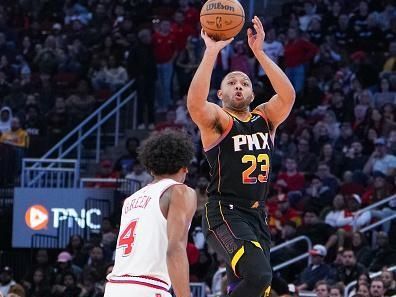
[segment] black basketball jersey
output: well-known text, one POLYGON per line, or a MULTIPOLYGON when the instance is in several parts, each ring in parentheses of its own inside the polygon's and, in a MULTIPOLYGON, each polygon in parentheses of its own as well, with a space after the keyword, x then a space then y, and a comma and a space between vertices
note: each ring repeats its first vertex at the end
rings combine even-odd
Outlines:
POLYGON ((269 181, 271 154, 273 147, 268 124, 262 115, 253 112, 251 118, 245 122, 240 120, 233 116, 227 129, 216 143, 205 151, 206 157, 210 166, 210 173, 211 179, 208 188, 208 196, 221 198, 257 201, 266 199, 269 185, 269 181))

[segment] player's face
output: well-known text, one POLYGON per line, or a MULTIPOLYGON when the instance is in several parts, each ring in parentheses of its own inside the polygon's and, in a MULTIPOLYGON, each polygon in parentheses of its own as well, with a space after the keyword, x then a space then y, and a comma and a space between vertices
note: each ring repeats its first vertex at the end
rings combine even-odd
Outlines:
POLYGON ((245 111, 253 100, 254 96, 252 87, 252 83, 247 75, 241 72, 232 72, 225 77, 222 83, 221 88, 218 92, 218 96, 223 102, 223 106, 229 109, 236 111, 245 111))

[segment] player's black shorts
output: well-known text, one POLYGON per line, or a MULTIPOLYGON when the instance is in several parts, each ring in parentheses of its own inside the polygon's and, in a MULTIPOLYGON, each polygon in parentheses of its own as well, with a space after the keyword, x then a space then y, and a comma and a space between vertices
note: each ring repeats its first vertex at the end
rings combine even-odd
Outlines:
POLYGON ((235 275, 238 276, 237 267, 238 262, 245 252, 244 246, 248 242, 263 250, 265 256, 268 261, 262 264, 266 266, 267 271, 271 271, 269 260, 270 253, 270 234, 268 226, 266 222, 266 213, 264 207, 263 202, 258 203, 250 202, 235 202, 235 200, 221 200, 210 198, 205 208, 205 215, 203 218, 203 229, 209 243, 216 252, 222 255, 224 259, 232 269, 235 275))

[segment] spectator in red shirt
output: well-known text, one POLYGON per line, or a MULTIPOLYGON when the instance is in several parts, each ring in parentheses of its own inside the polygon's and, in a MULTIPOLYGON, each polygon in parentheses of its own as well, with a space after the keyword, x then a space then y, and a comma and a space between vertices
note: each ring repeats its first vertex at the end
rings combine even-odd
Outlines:
POLYGON ((288 33, 288 41, 285 46, 285 50, 284 54, 286 67, 285 72, 291 81, 296 91, 296 93, 300 93, 303 89, 304 85, 305 73, 305 65, 303 65, 313 59, 318 52, 318 48, 312 43, 299 37, 299 31, 295 28, 289 28, 288 33))
POLYGON ((174 35, 171 31, 171 24, 169 20, 162 20, 158 29, 158 31, 153 34, 153 41, 154 53, 157 64, 158 78, 157 82, 158 86, 157 99, 157 103, 158 107, 162 110, 166 110, 168 106, 172 104, 172 99, 171 88, 173 72, 173 62, 177 54, 177 47, 176 40, 174 35))
POLYGON ((179 0, 179 7, 185 17, 186 23, 187 24, 194 28, 195 28, 199 20, 199 13, 197 9, 189 5, 189 1, 187 0, 179 0))
POLYGON ((290 206, 290 203, 288 199, 288 196, 284 194, 281 194, 277 196, 278 208, 278 210, 276 214, 280 220, 282 226, 288 221, 293 221, 296 225, 297 227, 301 225, 302 220, 301 219, 301 213, 290 206))
POLYGON ((303 189, 305 182, 304 175, 300 172, 297 171, 297 164, 296 160, 292 157, 288 157, 287 159, 286 157, 285 165, 286 171, 282 172, 278 175, 277 184, 278 185, 285 188, 289 191, 299 191, 303 189))
POLYGON ((176 46, 176 47, 179 52, 186 48, 187 41, 188 37, 194 34, 194 29, 190 24, 185 22, 185 17, 182 11, 178 10, 179 11, 176 11, 173 17, 174 18, 174 22, 172 24, 171 31, 175 38, 176 46))
MULTIPOLYGON (((96 175, 95 178, 101 178, 105 179, 116 178, 114 179, 119 178, 119 174, 116 172, 112 170, 113 166, 112 161, 111 161, 107 159, 101 161, 96 175)), ((117 188, 117 183, 113 182, 95 182, 88 185, 91 187, 100 188, 117 188)))

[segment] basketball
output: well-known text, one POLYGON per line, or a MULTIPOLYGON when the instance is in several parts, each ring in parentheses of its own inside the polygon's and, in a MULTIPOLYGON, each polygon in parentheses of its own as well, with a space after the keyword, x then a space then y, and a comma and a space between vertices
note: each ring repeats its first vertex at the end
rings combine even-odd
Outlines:
POLYGON ((245 19, 245 15, 244 10, 241 4, 236 0, 208 0, 203 6, 201 10, 200 17, 200 22, 203 29, 209 36, 215 40, 226 40, 236 36, 240 32, 244 25, 245 19))

